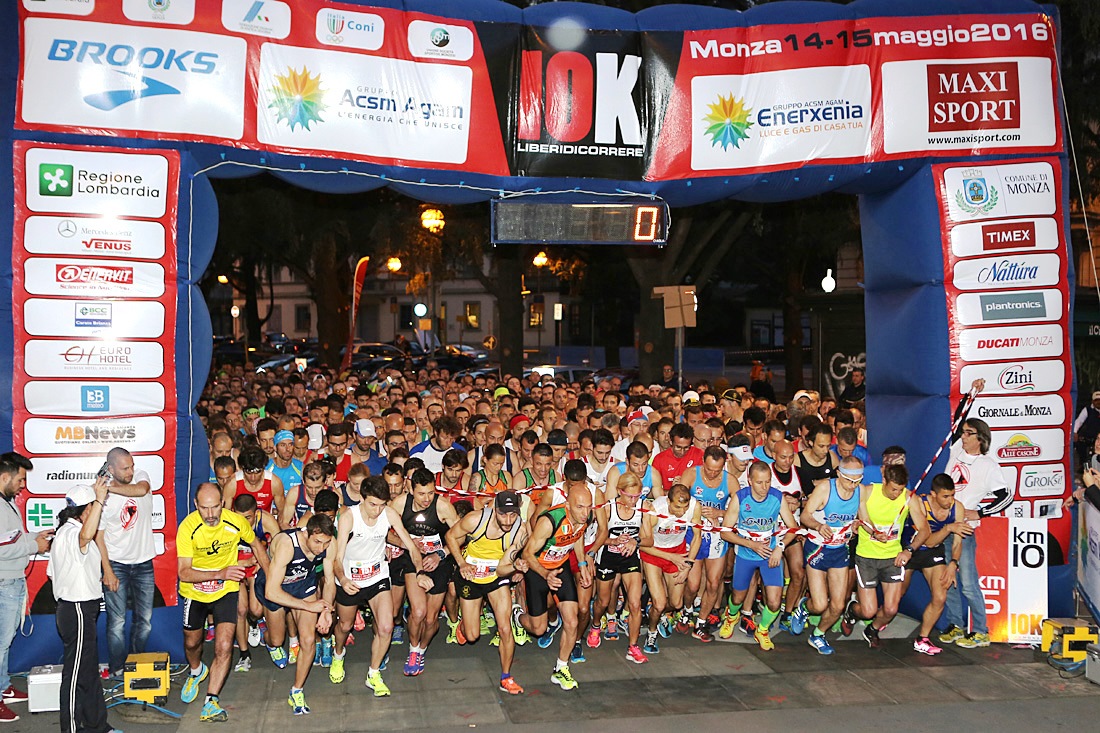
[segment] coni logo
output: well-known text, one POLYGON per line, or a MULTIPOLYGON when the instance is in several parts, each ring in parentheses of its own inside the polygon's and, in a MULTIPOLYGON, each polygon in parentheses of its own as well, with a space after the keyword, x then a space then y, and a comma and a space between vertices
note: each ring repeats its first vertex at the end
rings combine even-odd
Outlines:
POLYGON ((73 165, 41 163, 38 170, 39 190, 39 195, 55 197, 60 196, 67 197, 73 194, 73 165))

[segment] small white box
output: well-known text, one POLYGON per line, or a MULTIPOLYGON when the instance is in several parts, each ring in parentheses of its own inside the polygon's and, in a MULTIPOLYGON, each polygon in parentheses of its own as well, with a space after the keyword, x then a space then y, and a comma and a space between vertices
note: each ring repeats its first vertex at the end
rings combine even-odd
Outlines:
POLYGON ((1096 684, 1100 684, 1100 645, 1094 644, 1088 644, 1086 648, 1085 670, 1085 675, 1087 679, 1096 684))
POLYGON ((47 665, 32 668, 28 676, 28 711, 34 713, 60 710, 59 702, 62 673, 62 665, 47 665))

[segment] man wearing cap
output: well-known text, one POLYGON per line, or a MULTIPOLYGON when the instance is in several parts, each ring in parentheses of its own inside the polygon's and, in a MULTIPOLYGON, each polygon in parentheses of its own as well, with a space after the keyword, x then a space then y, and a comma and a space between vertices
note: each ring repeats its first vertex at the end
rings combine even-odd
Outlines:
POLYGON ((1073 424, 1073 437, 1078 455, 1079 463, 1084 466, 1088 459, 1095 440, 1100 434, 1100 390, 1092 392, 1091 404, 1085 406, 1076 417, 1073 424))
POLYGON ((520 556, 528 535, 526 522, 521 521, 521 498, 514 490, 499 492, 494 498, 493 505, 478 512, 470 512, 448 530, 445 539, 451 555, 457 563, 456 589, 459 598, 464 634, 470 643, 480 637, 480 623, 483 600, 487 597, 494 615, 499 636, 499 652, 501 667, 500 690, 513 695, 523 694, 523 689, 511 676, 516 636, 526 637, 526 631, 512 618, 511 589, 513 575, 518 580, 528 569, 528 563, 520 556))
POLYGON ((379 475, 384 467, 387 461, 375 448, 377 440, 377 433, 374 423, 368 419, 359 419, 354 422, 353 441, 350 448, 351 464, 364 463, 369 471, 369 475, 379 475))
POLYGON ((433 436, 414 446, 410 450, 410 457, 418 457, 423 460, 426 468, 434 474, 442 471, 442 458, 447 451, 453 448, 462 448, 455 441, 459 434, 459 426, 453 417, 445 415, 438 418, 432 425, 433 436))
POLYGON ((289 493, 291 489, 302 484, 303 462, 294 457, 294 435, 292 431, 286 430, 281 430, 276 432, 274 436, 275 452, 265 469, 281 480, 284 492, 289 493))
POLYGON ((64 646, 64 657, 59 698, 62 731, 86 731, 90 733, 105 733, 111 731, 99 676, 96 649, 96 622, 103 593, 101 554, 95 540, 108 490, 108 477, 99 475, 94 486, 78 485, 71 488, 66 495, 66 508, 59 513, 57 532, 50 550, 47 574, 52 580, 54 597, 57 603, 56 626, 64 646))
POLYGON ((103 582, 106 592, 104 597, 107 614, 107 629, 110 673, 119 677, 123 675, 125 659, 128 653, 143 653, 150 631, 155 590, 153 560, 156 554, 152 524, 153 502, 149 476, 145 471, 135 470, 134 459, 126 448, 116 447, 107 453, 108 493, 96 539, 104 559, 103 582), (129 646, 125 636, 125 619, 128 602, 134 608, 129 646))
POLYGON ((731 388, 722 392, 718 402, 720 418, 723 423, 728 423, 733 420, 741 423, 743 411, 740 405, 741 399, 740 395, 736 390, 731 388))

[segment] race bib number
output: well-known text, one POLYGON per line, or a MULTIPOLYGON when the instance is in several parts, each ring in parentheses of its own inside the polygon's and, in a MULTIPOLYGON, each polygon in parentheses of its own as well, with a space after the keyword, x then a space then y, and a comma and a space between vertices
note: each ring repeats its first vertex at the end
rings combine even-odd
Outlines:
POLYGON ((350 565, 350 570, 351 580, 357 584, 362 583, 370 584, 380 575, 382 568, 382 562, 378 562, 371 564, 367 564, 352 562, 350 565))
POLYGON ((885 526, 875 525, 875 530, 879 533, 885 534, 888 538, 882 541, 872 538, 873 541, 880 542, 890 542, 898 538, 900 533, 900 528, 896 526, 885 526))
POLYGON ((214 593, 219 591, 224 587, 225 581, 220 579, 203 581, 198 583, 194 583, 193 586, 197 591, 204 593, 214 593))
POLYGON ((401 547, 387 543, 386 547, 389 552, 390 559, 395 559, 399 557, 404 554, 405 550, 403 547, 401 547))
POLYGON ((416 544, 422 555, 433 554, 443 549, 443 541, 439 534, 427 536, 411 536, 415 544, 416 544))
POLYGON ((543 558, 547 563, 556 564, 560 564, 568 555, 572 550, 572 546, 558 547, 560 546, 554 546, 547 549, 544 554, 543 558))
POLYGON ((474 567, 475 573, 474 580, 485 580, 494 576, 498 565, 498 561, 474 559, 467 558, 467 563, 474 567))

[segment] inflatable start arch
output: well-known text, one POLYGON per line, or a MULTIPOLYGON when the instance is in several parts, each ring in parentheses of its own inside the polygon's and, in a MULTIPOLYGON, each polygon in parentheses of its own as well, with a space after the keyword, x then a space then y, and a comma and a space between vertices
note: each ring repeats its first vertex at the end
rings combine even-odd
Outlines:
MULTIPOLYGON (((387 186, 423 200, 451 203, 562 193, 578 198, 654 197, 675 206, 722 199, 783 202, 834 190, 860 195, 865 256, 869 411, 878 445, 905 444, 915 462, 935 453, 958 398, 978 376, 989 385, 974 408, 993 428, 993 448, 1016 492, 1007 523, 1053 535, 1048 551, 1067 553, 1068 527, 1053 518, 1069 483, 1068 428, 1073 404, 1066 171, 1054 9, 1022 0, 864 0, 847 5, 776 1, 742 14, 698 6, 660 6, 635 15, 590 4, 548 3, 524 10, 489 0, 340 3, 317 0, 21 0, 0 11, 0 158, 13 175, 0 185, 0 231, 11 231, 10 300, 0 304, 0 374, 13 374, 0 396, 0 443, 33 456, 36 466, 18 503, 28 532, 51 527, 68 485, 92 477, 108 447, 123 445, 152 476, 157 498, 157 607, 153 645, 179 652, 173 533, 196 483, 208 475, 206 442, 194 408, 208 372, 212 328, 197 283, 216 243, 216 204, 209 178, 270 172, 303 187, 335 193, 387 186)), ((1001 638, 1027 638, 1019 568, 1007 567, 995 589, 1001 638)), ((39 632, 13 647, 13 669, 56 659, 60 646, 50 623, 38 623, 39 632)), ((35 612, 50 611, 43 561, 35 561, 29 580, 35 612)), ((1068 590, 1067 575, 1051 571, 1052 599, 1068 590)), ((1005 529, 998 551, 1007 558, 1013 538, 1005 529)))

